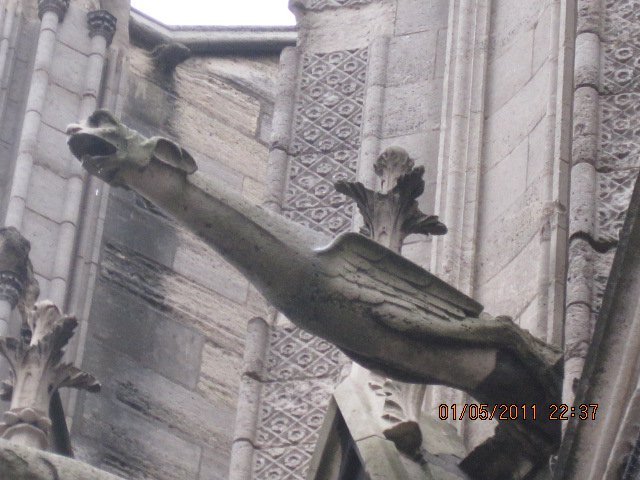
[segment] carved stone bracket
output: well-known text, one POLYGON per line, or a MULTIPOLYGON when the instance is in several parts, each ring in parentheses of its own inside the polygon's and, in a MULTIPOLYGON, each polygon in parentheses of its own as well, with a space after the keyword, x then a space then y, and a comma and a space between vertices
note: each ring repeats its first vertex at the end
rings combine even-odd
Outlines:
POLYGON ((89 36, 92 38, 97 35, 103 36, 106 40, 108 45, 110 45, 116 30, 117 18, 108 11, 103 9, 92 11, 87 13, 87 23, 89 30, 89 36))
POLYGON ((4 438, 24 445, 43 449, 47 448, 51 425, 48 412, 52 395, 61 387, 79 388, 94 392, 100 390, 100 385, 93 376, 62 360, 65 347, 72 336, 77 324, 75 317, 62 315, 52 302, 44 301, 37 303, 29 313, 28 321, 32 336, 23 336, 19 339, 4 337, 0 338, 0 353, 8 360, 12 373, 12 388, 5 388, 5 394, 11 393, 11 407, 3 416, 4 423, 0 424, 0 435, 4 438))
POLYGON ((446 226, 439 221, 437 216, 424 214, 419 209, 416 199, 423 193, 425 183, 423 179, 424 167, 414 167, 414 162, 403 148, 390 147, 379 156, 373 169, 380 180, 380 193, 365 187, 362 183, 341 181, 335 184, 336 190, 354 199, 364 220, 365 225, 360 232, 396 252, 400 252, 404 239, 410 234, 415 233, 427 235, 444 235, 447 231, 446 226))
POLYGON ((178 65, 190 57, 192 52, 188 47, 181 43, 177 42, 172 42, 170 43, 161 44, 154 48, 151 54, 154 64, 158 69, 165 73, 173 72, 177 65, 178 65))
POLYGON ((69 6, 70 0, 38 0, 38 14, 41 20, 46 12, 50 11, 55 13, 58 17, 59 21, 63 20, 69 6))

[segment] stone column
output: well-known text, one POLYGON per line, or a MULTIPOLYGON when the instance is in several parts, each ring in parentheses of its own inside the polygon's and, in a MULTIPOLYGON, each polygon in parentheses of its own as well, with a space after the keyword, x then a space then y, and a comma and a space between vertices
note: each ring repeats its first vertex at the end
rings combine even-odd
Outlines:
MULTIPOLYGON (((83 195, 86 175, 80 164, 74 158, 70 158, 67 165, 67 177, 66 196, 63 216, 57 243, 57 247, 49 296, 54 303, 63 305, 66 297, 71 264, 73 260, 73 252, 76 240, 76 235, 83 195)), ((89 55, 79 116, 80 120, 88 117, 97 107, 97 99, 101 90, 106 51, 114 35, 116 27, 116 18, 105 10, 98 10, 87 13, 87 22, 91 39, 91 51, 89 55)))
POLYGON ((5 222, 7 226, 21 227, 34 160, 37 138, 41 123, 41 117, 49 81, 50 72, 56 40, 58 25, 63 19, 69 5, 69 0, 38 0, 38 13, 41 19, 41 23, 31 83, 27 99, 27 105, 18 150, 18 155, 11 184, 11 189, 5 222))
MULTIPOLYGON (((17 32, 22 8, 22 4, 16 0, 11 0, 5 3, 0 10, 1 17, 0 18, 0 80, 3 90, 5 86, 4 82, 6 71, 11 69, 7 67, 8 62, 10 65, 10 49, 15 46, 17 32)), ((0 107, 5 101, 5 90, 0 97, 0 107)))

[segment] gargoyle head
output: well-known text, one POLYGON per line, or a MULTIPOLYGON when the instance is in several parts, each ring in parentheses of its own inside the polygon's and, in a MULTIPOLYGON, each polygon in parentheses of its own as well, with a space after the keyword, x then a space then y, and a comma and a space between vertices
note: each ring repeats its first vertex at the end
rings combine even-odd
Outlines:
POLYGON ((92 174, 114 185, 123 185, 119 175, 124 169, 144 169, 154 158, 188 174, 195 172, 197 168, 195 161, 190 154, 173 142, 162 137, 147 138, 118 121, 111 113, 105 110, 97 110, 80 124, 72 124, 67 127, 68 145, 73 155, 80 160, 85 168, 92 174))

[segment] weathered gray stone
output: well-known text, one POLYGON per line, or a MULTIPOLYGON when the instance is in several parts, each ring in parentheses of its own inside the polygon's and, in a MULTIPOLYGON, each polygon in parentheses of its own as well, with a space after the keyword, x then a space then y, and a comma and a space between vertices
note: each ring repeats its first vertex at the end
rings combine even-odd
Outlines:
MULTIPOLYGON (((389 44, 389 62, 387 66, 386 86, 405 85, 431 79, 435 76, 435 67, 437 55, 437 47, 438 33, 436 29, 422 32, 394 37, 389 44)), ((430 15, 435 14, 431 10, 430 15)))
POLYGON ((593 306, 593 282, 596 252, 592 248, 587 241, 580 239, 573 239, 569 246, 569 256, 567 278, 567 283, 566 304, 569 305, 576 303, 580 303, 589 307, 593 306))
POLYGON ((52 82, 72 92, 81 92, 84 85, 86 68, 88 59, 86 55, 71 47, 58 41, 54 54, 56 59, 51 68, 50 78, 52 82))
POLYGON ((601 17, 601 2, 598 0, 578 0, 577 5, 577 33, 580 34, 584 32, 592 32, 600 35, 602 18, 601 17))
POLYGON ((55 258, 56 246, 55 242, 59 229, 59 225, 51 220, 26 208, 24 215, 24 226, 22 230, 25 237, 32 243, 31 258, 35 270, 44 276, 49 276, 53 269, 53 262, 55 258))
MULTIPOLYGON (((160 429, 156 420, 152 422, 131 410, 127 411, 111 402, 93 398, 86 398, 83 405, 83 415, 74 422, 76 434, 89 448, 85 451, 88 456, 81 459, 103 469, 130 479, 154 478, 160 480, 183 480, 187 478, 197 478, 201 452, 201 447, 180 438, 165 427, 160 429)), ((107 363, 112 361, 112 356, 104 359, 107 363)))
POLYGON ((430 0, 426 2, 418 0, 399 0, 397 10, 395 26, 395 34, 400 35, 427 30, 434 31, 445 29, 447 25, 449 2, 442 0, 430 0))
POLYGON ((435 79, 402 86, 390 87, 386 88, 385 109, 382 130, 382 134, 387 137, 412 134, 425 129, 438 128, 440 121, 440 101, 442 84, 441 80, 435 79))
MULTIPOLYGON (((85 360, 84 367, 94 369, 104 379, 103 390, 95 405, 98 409, 102 404, 107 411, 120 411, 126 416, 142 419, 150 425, 154 423, 176 436, 193 443, 229 449, 223 445, 230 445, 234 413, 233 405, 222 400, 204 396, 175 382, 171 381, 149 369, 140 367, 135 361, 124 355, 118 354, 115 350, 96 340, 90 340, 89 344, 93 354, 85 360)), ((102 416, 101 421, 108 422, 107 416, 102 416)))
POLYGON ((132 192, 120 193, 114 193, 111 197, 104 225, 104 234, 108 241, 118 243, 138 252, 146 257, 167 267, 172 267, 174 263, 179 241, 177 237, 176 226, 160 216, 135 204, 134 201, 143 206, 138 196, 137 200, 132 192))
POLYGON ((200 374, 198 380, 197 389, 206 397, 217 402, 222 402, 231 409, 235 406, 238 393, 238 381, 241 371, 241 358, 232 350, 218 346, 211 342, 206 342, 202 350, 202 357, 200 369, 200 374))
POLYGON ((260 111, 260 103, 258 99, 238 89, 231 88, 229 83, 211 74, 197 58, 186 62, 178 67, 175 77, 175 90, 182 103, 205 111, 209 115, 234 128, 248 135, 254 135, 257 130, 257 123, 260 111))
POLYGON ((487 81, 492 87, 488 89, 485 107, 486 114, 490 115, 498 110, 530 81, 534 73, 532 69, 534 46, 534 31, 526 30, 517 35, 504 51, 498 56, 491 56, 487 66, 487 81))
MULTIPOLYGON (((8 100, 5 107, 6 109, 6 115, 10 118, 22 118, 24 106, 21 101, 8 100)), ((17 134, 19 125, 14 123, 12 124, 10 123, 7 128, 0 132, 0 140, 6 143, 12 144, 16 139, 17 134)))
POLYGON ((574 96, 573 127, 572 163, 577 164, 583 162, 587 162, 595 166, 598 157, 599 135, 598 94, 597 90, 590 86, 585 86, 576 89, 574 96))
POLYGON ((227 473, 229 467, 228 463, 231 450, 226 444, 218 446, 218 448, 207 448, 203 449, 199 475, 197 480, 229 480, 227 473))
POLYGON ((193 389, 198 381, 203 343, 202 336, 194 331, 179 324, 158 312, 155 312, 137 298, 107 284, 99 284, 97 297, 92 305, 92 318, 99 319, 89 328, 92 334, 110 347, 134 359, 144 366, 157 372, 174 381, 193 389))
POLYGON ((102 275, 107 279, 124 288, 135 295, 139 296, 156 308, 169 313, 178 321, 203 333, 206 337, 229 346, 240 355, 242 351, 241 340, 244 336, 245 322, 253 316, 263 314, 258 310, 254 310, 249 303, 244 311, 238 310, 238 304, 201 286, 197 283, 150 262, 130 251, 122 250, 108 246, 106 253, 111 261, 105 261, 102 275), (139 272, 135 277, 136 281, 130 281, 133 272, 139 272), (216 323, 211 322, 212 311, 216 316, 216 323))
POLYGON ((59 31, 58 41, 63 43, 73 49, 75 49, 84 54, 88 55, 91 49, 91 45, 89 41, 89 33, 87 25, 87 11, 84 5, 80 5, 75 2, 70 2, 69 7, 65 16, 64 21, 60 24, 59 31))
POLYGON ((482 267, 477 274, 477 284, 481 285, 495 276, 532 241, 534 237, 540 233, 543 223, 543 205, 541 199, 541 188, 539 184, 533 183, 527 190, 520 195, 516 201, 512 202, 509 208, 491 224, 485 225, 480 216, 479 225, 477 260, 482 267), (496 251, 502 252, 499 256, 494 255, 496 251))
POLYGON ((527 244, 519 248, 516 253, 509 256, 505 255, 504 267, 497 272, 493 277, 487 278, 482 277, 478 281, 477 296, 486 303, 488 312, 503 312, 507 315, 517 318, 526 308, 537 292, 538 278, 538 265, 530 260, 540 254, 540 238, 534 235, 527 244))
POLYGON ((355 9, 335 9, 305 15, 298 20, 299 29, 305 33, 299 37, 298 47, 310 52, 330 52, 348 49, 358 49, 368 47, 375 38, 392 35, 393 31, 396 5, 394 1, 384 0, 369 3, 366 7, 355 9))
POLYGON ((553 50, 554 46, 553 40, 554 24, 559 21, 557 11, 551 4, 547 4, 546 8, 542 11, 538 20, 534 28, 532 72, 536 72, 540 68, 546 63, 552 61, 555 54, 553 50))
POLYGON ((67 153, 68 149, 66 142, 64 133, 44 123, 41 126, 37 141, 36 160, 36 164, 45 167, 60 177, 64 177, 66 174, 68 159, 67 153))
POLYGON ((593 238, 595 237, 595 229, 596 217, 595 213, 596 191, 596 179, 597 175, 595 169, 592 164, 584 162, 576 165, 572 168, 571 173, 572 180, 571 185, 570 214, 569 220, 570 224, 570 229, 569 234, 573 235, 578 232, 586 234, 593 238))
POLYGON ((178 242, 173 262, 171 266, 175 272, 193 281, 242 305, 247 299, 248 291, 248 282, 236 269, 232 267, 220 256, 214 252, 201 240, 188 232, 178 230, 176 233, 178 242))
POLYGON ((35 165, 32 172, 29 188, 31 192, 38 193, 30 196, 27 200, 27 207, 37 213, 57 223, 61 223, 63 215, 65 184, 65 179, 61 177, 47 168, 35 165))
POLYGON ((490 56, 499 56, 504 52, 515 38, 523 32, 534 28, 538 21, 540 16, 544 10, 545 6, 544 2, 528 2, 524 5, 516 0, 501 0, 492 3, 491 16, 491 35, 488 47, 490 56))
POLYGON ((516 146, 520 144, 537 125, 545 114, 547 106, 545 102, 536 101, 537 99, 544 98, 549 87, 549 74, 546 68, 541 68, 515 95, 498 110, 486 118, 484 137, 484 156, 490 163, 496 163, 510 153, 516 146))
POLYGON ((80 97, 79 93, 71 92, 55 84, 50 84, 47 93, 42 110, 42 122, 54 128, 59 131, 64 132, 68 124, 78 121, 78 114, 80 110, 80 97))
POLYGON ((482 173, 481 186, 482 223, 489 224, 504 215, 505 211, 509 210, 513 203, 519 202, 520 195, 527 190, 527 168, 529 149, 529 139, 525 138, 518 146, 499 162, 494 164, 482 173))
POLYGON ((90 478, 96 480, 123 480, 122 477, 118 477, 90 466, 83 462, 18 445, 0 439, 0 474, 4 478, 15 480, 49 480, 53 478, 59 478, 67 480, 84 480, 90 478))
POLYGON ((598 37, 595 33, 590 33, 587 32, 579 34, 576 38, 576 43, 575 47, 576 51, 574 81, 576 87, 585 86, 590 86, 596 89, 599 87, 600 67, 600 41, 598 37))

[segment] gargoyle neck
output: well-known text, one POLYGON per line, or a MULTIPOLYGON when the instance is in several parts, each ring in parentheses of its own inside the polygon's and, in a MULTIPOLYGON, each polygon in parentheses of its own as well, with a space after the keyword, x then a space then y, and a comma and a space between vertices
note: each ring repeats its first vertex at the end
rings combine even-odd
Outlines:
POLYGON ((323 235, 296 225, 279 215, 251 204, 219 182, 201 178, 197 175, 187 176, 166 165, 154 161, 142 171, 124 172, 126 184, 175 218, 194 232, 232 264, 259 289, 289 289, 292 285, 281 286, 283 278, 296 282, 310 261, 312 249, 329 242, 323 235))

